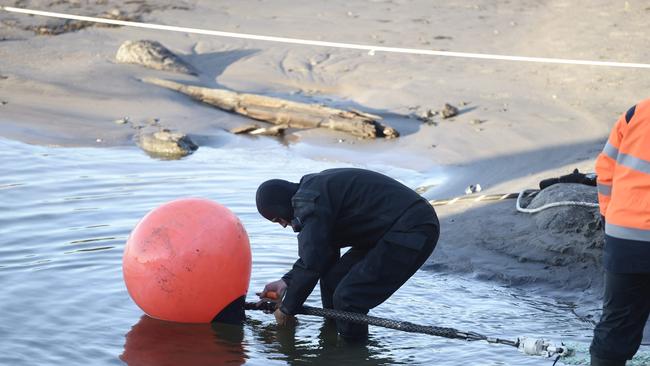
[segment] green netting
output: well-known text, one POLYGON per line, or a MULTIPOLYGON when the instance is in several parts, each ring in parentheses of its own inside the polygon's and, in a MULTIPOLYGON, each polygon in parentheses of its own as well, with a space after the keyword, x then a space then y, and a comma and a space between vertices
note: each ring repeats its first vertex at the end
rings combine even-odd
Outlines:
MULTIPOLYGON (((582 343, 576 344, 572 344, 568 343, 567 346, 575 350, 574 356, 562 358, 560 362, 566 365, 590 365, 589 345, 583 344, 582 343)), ((648 347, 643 347, 637 353, 634 358, 626 363, 626 366, 650 366, 650 350, 648 350, 648 347)))

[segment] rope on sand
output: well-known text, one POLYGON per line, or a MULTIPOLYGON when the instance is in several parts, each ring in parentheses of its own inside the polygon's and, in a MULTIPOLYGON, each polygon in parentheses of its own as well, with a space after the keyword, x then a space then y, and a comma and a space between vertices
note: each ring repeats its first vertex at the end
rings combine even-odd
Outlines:
POLYGON ((537 208, 531 208, 531 209, 522 207, 521 202, 522 198, 530 198, 536 196, 541 190, 530 189, 528 190, 523 190, 518 193, 484 195, 474 196, 476 195, 461 196, 449 199, 435 200, 429 200, 429 203, 433 206, 451 205, 460 202, 472 202, 493 201, 497 201, 516 198, 516 208, 518 212, 534 214, 553 207, 566 206, 578 206, 594 208, 599 207, 598 203, 578 201, 563 201, 550 203, 537 208))
MULTIPOLYGON (((501 200, 517 198, 520 195, 517 193, 509 193, 505 194, 478 195, 470 195, 460 196, 448 199, 434 200, 429 200, 429 203, 433 206, 451 205, 459 202, 463 202, 467 201, 471 202, 492 201, 499 201, 501 200)), ((531 191, 524 196, 531 197, 535 196, 538 192, 531 191)))
POLYGON ((17 13, 91 22, 134 27, 205 35, 272 42, 326 47, 367 51, 370 56, 378 52, 424 55, 462 58, 479 59, 556 64, 634 68, 650 69, 650 64, 607 61, 599 61, 536 57, 475 53, 459 52, 393 47, 321 41, 293 38, 260 35, 219 31, 185 27, 172 26, 148 23, 93 17, 12 7, 0 7, 0 10, 17 13))

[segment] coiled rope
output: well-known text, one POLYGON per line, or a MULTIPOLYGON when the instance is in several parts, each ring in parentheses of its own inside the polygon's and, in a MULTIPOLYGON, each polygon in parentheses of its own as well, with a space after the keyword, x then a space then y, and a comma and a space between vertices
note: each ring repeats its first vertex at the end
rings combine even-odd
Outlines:
POLYGON ((549 203, 537 208, 522 208, 521 203, 521 199, 529 192, 534 192, 538 193, 540 190, 522 190, 517 197, 516 206, 517 211, 525 213, 536 213, 544 210, 549 208, 561 206, 578 206, 594 208, 600 207, 598 203, 578 201, 564 201, 549 203))

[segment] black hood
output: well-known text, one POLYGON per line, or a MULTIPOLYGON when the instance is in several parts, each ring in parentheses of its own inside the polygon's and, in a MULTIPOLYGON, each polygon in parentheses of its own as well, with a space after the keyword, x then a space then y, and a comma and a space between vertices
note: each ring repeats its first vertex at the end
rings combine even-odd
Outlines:
POLYGON ((290 222, 293 217, 293 209, 291 199, 298 189, 299 184, 277 179, 273 179, 263 183, 258 187, 256 195, 256 203, 258 211, 262 216, 269 220, 280 218, 290 222))

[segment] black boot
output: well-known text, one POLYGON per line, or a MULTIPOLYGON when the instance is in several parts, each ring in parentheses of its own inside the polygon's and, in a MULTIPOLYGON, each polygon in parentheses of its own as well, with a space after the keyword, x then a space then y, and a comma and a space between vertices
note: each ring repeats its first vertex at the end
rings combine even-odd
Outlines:
POLYGON ((593 366, 625 366, 626 362, 626 360, 614 360, 602 359, 597 357, 593 355, 591 355, 591 361, 590 365, 593 366))

